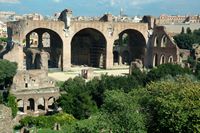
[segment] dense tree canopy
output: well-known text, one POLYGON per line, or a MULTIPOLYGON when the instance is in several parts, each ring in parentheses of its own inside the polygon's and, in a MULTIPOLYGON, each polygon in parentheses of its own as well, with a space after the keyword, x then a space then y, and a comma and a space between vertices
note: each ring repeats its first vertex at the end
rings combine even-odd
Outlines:
POLYGON ((65 82, 61 88, 65 93, 64 94, 60 94, 62 95, 58 102, 59 102, 59 104, 63 109, 66 113, 73 114, 74 117, 78 119, 84 119, 89 117, 92 113, 96 112, 97 108, 97 107, 94 101, 91 100, 92 98, 90 94, 90 91, 86 88, 85 81, 81 78, 78 77, 74 79, 69 79, 69 80, 65 82))
POLYGON ((140 111, 140 107, 137 100, 139 100, 138 99, 131 95, 122 91, 107 91, 105 94, 105 101, 102 107, 102 111, 105 116, 104 117, 107 122, 110 123, 110 129, 114 132, 124 133, 128 132, 133 133, 141 133, 146 132, 144 117, 140 111))
POLYGON ((118 90, 110 90, 105 92, 105 101, 98 113, 94 114, 88 119, 78 121, 66 127, 65 131, 67 132, 78 133, 97 133, 101 132, 110 133, 110 132, 117 133, 145 133, 146 131, 144 116, 140 111, 140 106, 138 103, 138 98, 134 97, 131 93, 126 93, 122 91, 118 90))
POLYGON ((179 47, 180 48, 185 49, 192 50, 192 46, 195 42, 196 43, 200 44, 200 29, 196 30, 195 29, 192 33, 191 29, 187 28, 187 32, 186 30, 187 33, 183 33, 183 31, 181 32, 182 33, 175 36, 174 37, 175 42, 176 42, 179 47))
POLYGON ((187 68, 183 68, 179 65, 175 64, 164 64, 160 65, 156 68, 151 69, 148 73, 147 75, 147 79, 148 83, 150 81, 155 81, 160 80, 160 79, 165 77, 165 76, 169 75, 173 76, 187 74, 185 73, 191 74, 191 71, 187 68))
POLYGON ((6 60, 1 60, 0 58, 0 87, 4 87, 3 86, 7 87, 8 84, 9 86, 12 82, 12 79, 13 77, 16 73, 17 68, 17 64, 16 63, 12 63, 6 60))
POLYGON ((173 81, 161 81, 152 83, 146 87, 148 94, 146 94, 145 99, 144 109, 149 113, 148 118, 149 122, 147 124, 149 132, 160 133, 175 133, 173 132, 182 133, 189 133, 200 132, 200 99, 199 101, 200 93, 200 82, 193 81, 189 78, 186 76, 179 76, 173 81))

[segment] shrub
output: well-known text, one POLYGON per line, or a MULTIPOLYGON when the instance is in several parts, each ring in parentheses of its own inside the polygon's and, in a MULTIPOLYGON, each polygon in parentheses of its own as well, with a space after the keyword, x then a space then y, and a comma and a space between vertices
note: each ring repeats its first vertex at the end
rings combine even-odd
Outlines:
POLYGON ((10 107, 12 111, 12 116, 13 118, 17 115, 18 107, 17 109, 16 97, 14 95, 10 94, 9 94, 7 99, 8 101, 7 105, 9 106, 7 107, 10 107))
POLYGON ((71 115, 63 113, 59 113, 61 114, 57 114, 52 116, 41 116, 37 117, 29 116, 26 117, 21 120, 20 121, 21 126, 25 126, 29 127, 32 126, 36 126, 38 128, 49 128, 49 129, 53 128, 53 127, 55 123, 59 123, 62 126, 66 124, 73 123, 71 122, 75 121, 75 118, 71 115))
POLYGON ((173 77, 177 75, 191 74, 191 71, 187 68, 183 68, 179 65, 175 64, 164 64, 160 65, 156 68, 154 68, 148 72, 147 77, 147 82, 161 80, 159 79, 166 77, 164 76, 171 75, 173 77))

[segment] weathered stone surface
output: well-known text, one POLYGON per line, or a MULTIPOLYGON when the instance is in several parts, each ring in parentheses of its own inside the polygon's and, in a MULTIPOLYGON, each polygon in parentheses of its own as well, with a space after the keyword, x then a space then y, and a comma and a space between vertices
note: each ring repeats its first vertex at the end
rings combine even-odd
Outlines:
POLYGON ((13 44, 13 48, 6 54, 5 54, 3 58, 12 62, 16 62, 18 65, 18 70, 23 70, 24 68, 24 59, 23 46, 22 46, 18 44, 13 44))
POLYGON ((90 69, 84 69, 81 71, 81 75, 83 78, 91 80, 94 76, 94 72, 93 72, 92 68, 88 68, 90 69))
POLYGON ((143 68, 143 64, 141 60, 139 59, 134 60, 136 61, 131 62, 131 64, 129 70, 129 74, 132 74, 133 70, 136 69, 142 70, 143 68))
POLYGON ((3 106, 5 105, 0 104, 0 132, 3 133, 12 133, 12 128, 13 130, 12 125, 13 127, 12 122, 12 118, 11 113, 12 113, 10 108, 3 106))

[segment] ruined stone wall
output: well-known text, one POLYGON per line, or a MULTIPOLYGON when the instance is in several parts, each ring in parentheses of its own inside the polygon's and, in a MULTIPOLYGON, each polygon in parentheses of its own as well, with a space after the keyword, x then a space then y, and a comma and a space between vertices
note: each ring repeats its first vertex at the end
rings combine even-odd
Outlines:
POLYGON ((155 66, 155 64, 157 64, 156 66, 162 64, 162 57, 164 57, 164 63, 178 63, 180 62, 179 58, 179 49, 178 47, 172 39, 167 33, 164 26, 157 26, 156 28, 155 26, 153 33, 150 44, 151 57, 151 66, 155 66), (169 62, 169 61, 171 57, 173 61, 171 62, 169 62), (156 61, 157 63, 155 63, 156 61))
POLYGON ((18 66, 18 70, 23 70, 24 68, 24 59, 23 46, 22 46, 18 44, 13 44, 13 47, 8 53, 3 56, 3 60, 4 59, 8 60, 12 62, 16 62, 18 66))
POLYGON ((54 81, 48 78, 47 71, 39 70, 31 70, 27 71, 18 71, 13 80, 13 84, 12 88, 17 91, 20 90, 25 90, 38 89, 43 88, 54 87, 55 83, 54 81))
POLYGON ((3 106, 5 105, 0 104, 0 132, 3 133, 12 133, 12 122, 11 109, 7 107, 3 106))
POLYGON ((141 33, 147 44, 148 40, 148 24, 146 23, 141 23, 121 22, 110 22, 90 21, 72 21, 70 25, 69 29, 65 29, 65 27, 64 22, 60 21, 21 21, 17 22, 14 22, 8 23, 9 35, 9 40, 11 40, 23 44, 26 39, 26 35, 33 31, 34 30, 39 28, 42 29, 49 29, 55 32, 62 39, 63 45, 62 51, 63 57, 63 61, 62 65, 64 70, 71 68, 71 43, 74 36, 77 33, 81 30, 87 28, 95 29, 102 33, 104 36, 106 40, 106 59, 105 68, 109 69, 113 67, 113 45, 115 40, 119 38, 119 34, 124 31, 128 29, 133 30, 135 30, 141 33))

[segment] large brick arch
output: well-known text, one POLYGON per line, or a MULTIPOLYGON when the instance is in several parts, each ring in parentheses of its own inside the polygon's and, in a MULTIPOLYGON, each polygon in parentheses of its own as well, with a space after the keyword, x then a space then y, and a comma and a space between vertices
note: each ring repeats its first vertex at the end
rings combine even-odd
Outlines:
POLYGON ((86 28, 82 28, 74 34, 72 38, 70 43, 71 47, 71 64, 82 65, 86 64, 93 67, 100 67, 105 68, 106 64, 106 52, 107 42, 106 38, 102 32, 95 28, 88 27, 86 28), (82 41, 79 41, 80 40, 82 41))
POLYGON ((49 29, 53 31, 60 36, 60 37, 63 41, 63 69, 66 70, 71 68, 71 42, 74 35, 83 29, 90 28, 94 29, 100 32, 105 38, 107 43, 106 48, 106 67, 104 68, 112 68, 113 66, 113 46, 114 42, 118 37, 119 39, 119 34, 125 30, 130 29, 135 30, 142 35, 145 40, 145 44, 147 45, 148 39, 148 24, 144 23, 119 22, 112 22, 92 21, 71 21, 70 27, 66 29, 65 26, 64 22, 60 21, 34 21, 24 20, 26 21, 12 22, 8 24, 9 31, 8 29, 10 41, 14 41, 18 42, 22 44, 25 37, 28 33, 38 28, 49 29))

